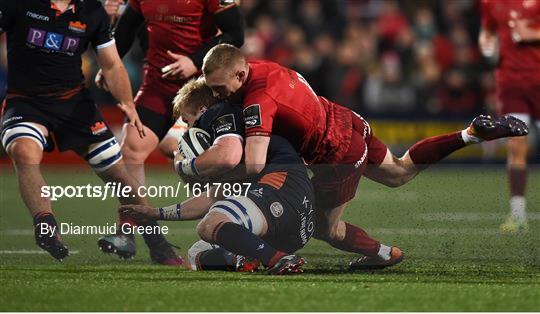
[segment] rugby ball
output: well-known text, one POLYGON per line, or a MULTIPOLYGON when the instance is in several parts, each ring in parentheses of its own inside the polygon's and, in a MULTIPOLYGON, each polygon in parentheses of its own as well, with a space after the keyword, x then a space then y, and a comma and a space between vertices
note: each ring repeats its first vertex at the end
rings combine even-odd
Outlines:
POLYGON ((187 159, 195 158, 201 154, 211 146, 211 140, 210 136, 207 132, 202 129, 198 128, 189 128, 183 135, 180 139, 179 146, 179 150, 182 155, 187 159))

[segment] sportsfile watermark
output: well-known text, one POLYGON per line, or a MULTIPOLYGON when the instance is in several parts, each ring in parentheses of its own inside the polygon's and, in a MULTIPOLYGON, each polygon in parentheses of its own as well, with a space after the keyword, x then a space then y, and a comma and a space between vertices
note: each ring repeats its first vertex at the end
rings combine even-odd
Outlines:
POLYGON ((68 185, 64 186, 56 185, 47 185, 41 187, 41 197, 48 198, 52 201, 56 201, 63 198, 93 198, 103 200, 111 198, 150 197, 164 198, 171 197, 175 198, 180 197, 197 197, 202 196, 211 197, 215 197, 219 195, 226 197, 234 197, 245 196, 250 188, 252 183, 221 183, 217 182, 209 183, 189 183, 179 182, 175 185, 154 185, 134 187, 120 183, 112 182, 108 182, 103 185, 94 185, 90 184, 82 185, 68 185))

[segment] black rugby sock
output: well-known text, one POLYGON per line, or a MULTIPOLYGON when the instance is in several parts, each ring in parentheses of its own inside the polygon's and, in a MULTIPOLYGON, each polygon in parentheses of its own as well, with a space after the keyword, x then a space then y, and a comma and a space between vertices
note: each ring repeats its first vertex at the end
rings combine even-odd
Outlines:
POLYGON ((223 224, 215 233, 214 237, 215 243, 235 254, 253 258, 260 260, 264 266, 272 266, 273 257, 277 255, 281 255, 281 253, 272 247, 258 236, 250 232, 249 230, 242 226, 234 223, 229 222, 223 224))

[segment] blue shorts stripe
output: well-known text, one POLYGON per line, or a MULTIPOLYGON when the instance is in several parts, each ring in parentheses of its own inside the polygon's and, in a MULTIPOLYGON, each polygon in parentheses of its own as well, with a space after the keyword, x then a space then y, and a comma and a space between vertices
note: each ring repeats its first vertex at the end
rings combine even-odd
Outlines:
MULTIPOLYGON (((231 214, 237 221, 239 224, 244 225, 244 224, 240 216, 231 208, 225 205, 219 204, 214 206, 215 208, 219 208, 224 210, 231 214)), ((252 230, 248 228, 251 232, 252 230)))
POLYGON ((5 143, 6 147, 3 148, 5 148, 14 140, 17 138, 22 137, 31 137, 36 139, 44 146, 45 146, 41 139, 36 136, 35 134, 31 133, 17 133, 8 138, 5 143))
POLYGON ((231 198, 224 200, 230 202, 237 206, 242 212, 244 215, 248 224, 248 227, 251 231, 253 228, 252 222, 248 214, 247 210, 241 203, 234 199, 229 199, 231 198))
POLYGON ((107 142, 98 147, 88 154, 85 159, 88 160, 92 159, 93 158, 104 151, 113 146, 117 144, 117 143, 114 137, 107 142))
POLYGON ((18 123, 20 124, 14 124, 5 128, 4 129, 2 133, 3 134, 8 130, 17 127, 25 127, 35 132, 39 135, 39 139, 45 146, 46 142, 46 141, 42 134, 42 132, 38 129, 30 125, 24 124, 18 123))
POLYGON ((122 156, 121 152, 120 152, 115 155, 110 157, 96 165, 92 165, 93 168, 101 168, 112 164, 121 158, 122 156))

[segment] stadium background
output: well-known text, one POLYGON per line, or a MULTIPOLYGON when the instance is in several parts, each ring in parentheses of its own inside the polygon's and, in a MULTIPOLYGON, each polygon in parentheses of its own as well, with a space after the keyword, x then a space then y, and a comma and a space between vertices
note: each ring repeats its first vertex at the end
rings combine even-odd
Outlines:
MULTIPOLYGON (((498 229, 508 212, 508 199, 503 142, 468 147, 448 160, 457 165, 437 165, 419 175, 414 181, 398 189, 390 189, 368 180, 362 180, 358 195, 345 212, 345 219, 361 226, 384 243, 400 246, 406 253, 406 259, 398 266, 376 274, 350 273, 345 267, 356 255, 337 251, 315 238, 299 253, 308 260, 305 275, 279 278, 255 274, 192 272, 149 264, 148 251, 139 237, 135 260, 123 261, 114 256, 105 256, 96 249, 96 235, 63 235, 73 255, 59 264, 35 246, 31 222, 19 193, 15 173, 7 157, 0 158, 0 311, 53 311, 413 311, 540 311, 540 219, 539 166, 530 166, 528 190, 530 232, 516 235, 501 234, 498 229)), ((495 61, 481 58, 476 44, 479 22, 477 3, 472 0, 407 1, 359 0, 270 0, 266 1, 242 0, 241 5, 248 26, 244 48, 251 57, 275 60, 300 71, 320 94, 352 108, 369 119, 376 133, 398 154, 420 138, 464 128, 478 112, 494 112, 496 105, 492 68, 495 61)), ((116 199, 64 198, 52 204, 59 221, 82 225, 101 225, 116 222, 116 199)), ((87 166, 42 165, 48 185, 102 185, 87 166)), ((97 68, 91 51, 85 57, 84 67, 87 83, 114 130, 119 131, 123 118, 109 95, 95 88, 92 81, 97 68)), ((176 185, 178 178, 165 164, 165 160, 156 152, 150 160, 158 166, 147 168, 146 184, 156 186, 176 185)), ((169 222, 169 242, 180 246, 183 255, 196 239, 195 222, 169 222)), ((136 49, 124 59, 136 91, 141 79, 141 51, 136 49)), ((47 154, 46 163, 81 163, 74 154, 47 154)), ((163 206, 179 202, 177 197, 149 199, 152 205, 163 206)), ((5 82, 6 68, 0 68, 0 82, 5 82)), ((531 160, 538 159, 538 152, 531 149, 531 160)), ((5 50, 0 48, 0 59, 5 61, 5 50)))
MULTIPOLYGON (((380 0, 315 0, 287 1, 241 0, 240 4, 247 24, 246 38, 243 49, 250 58, 269 59, 295 69, 305 77, 317 93, 354 110, 368 119, 377 135, 387 143, 397 155, 419 139, 463 128, 477 113, 495 113, 499 104, 496 99, 493 69, 498 60, 482 58, 477 43, 480 22, 478 0, 406 1, 380 0)), ((84 70, 86 82, 110 124, 118 132, 123 119, 110 95, 96 88, 93 82, 97 67, 93 52, 85 54, 84 70)), ((505 152, 502 143, 486 143, 480 146, 471 147, 454 154, 447 162, 479 161, 488 162, 504 162, 505 152)), ((142 76, 143 54, 136 43, 124 60, 130 75, 134 92, 138 89, 142 76)), ((0 50, 0 98, 5 92, 6 69, 5 62, 5 49, 0 50)), ((77 162, 77 158, 69 153, 63 156, 48 156, 45 161, 77 162)), ((156 152, 150 158, 151 163, 164 163, 164 159, 156 152)), ((532 162, 538 162, 540 158, 533 148, 530 152, 532 162)), ((531 145, 537 143, 534 136, 530 136, 531 145)), ((5 48, 5 37, 1 45, 5 48)))

